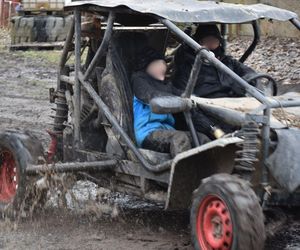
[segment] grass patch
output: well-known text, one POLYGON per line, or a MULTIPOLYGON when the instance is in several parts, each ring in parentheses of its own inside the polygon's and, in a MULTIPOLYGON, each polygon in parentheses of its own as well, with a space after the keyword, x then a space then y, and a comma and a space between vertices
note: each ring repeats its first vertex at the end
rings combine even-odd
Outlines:
MULTIPOLYGON (((62 52, 61 50, 50 50, 46 51, 38 50, 29 50, 21 52, 22 54, 25 58, 36 59, 41 59, 47 63, 48 63, 51 65, 58 65, 62 52)), ((73 53, 70 57, 70 58, 67 63, 67 64, 71 65, 75 63, 75 58, 73 53)), ((84 63, 87 55, 87 48, 82 55, 81 58, 81 63, 84 63)))
POLYGON ((17 52, 19 53, 26 58, 34 59, 38 59, 38 58, 43 60, 50 64, 58 64, 60 57, 62 52, 57 50, 46 51, 28 50, 30 51, 17 52))

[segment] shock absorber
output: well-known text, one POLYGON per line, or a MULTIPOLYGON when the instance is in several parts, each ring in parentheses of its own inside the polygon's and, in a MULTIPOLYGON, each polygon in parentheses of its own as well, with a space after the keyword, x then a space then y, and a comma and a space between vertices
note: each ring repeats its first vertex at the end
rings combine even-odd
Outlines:
POLYGON ((54 120, 53 126, 53 130, 47 130, 51 138, 51 141, 48 150, 48 162, 51 162, 55 154, 59 160, 60 159, 62 158, 62 139, 63 131, 65 127, 64 123, 67 121, 68 117, 68 107, 65 94, 65 89, 61 89, 54 92, 54 90, 50 90, 50 102, 54 102, 56 106, 56 107, 51 109, 55 111, 55 116, 51 116, 54 120))
POLYGON ((255 170, 254 165, 258 160, 257 156, 259 151, 259 141, 258 136, 259 138, 260 131, 256 122, 252 121, 248 122, 242 127, 241 132, 242 133, 243 141, 237 145, 241 148, 236 152, 235 165, 235 173, 239 174, 240 175, 245 179, 250 181, 252 177, 252 174, 255 170))
POLYGON ((60 133, 64 130, 65 126, 64 124, 67 120, 68 116, 68 107, 65 94, 65 90, 64 90, 61 89, 56 92, 56 96, 55 101, 56 108, 53 108, 54 112, 55 110, 55 115, 51 117, 54 118, 54 122, 53 126, 54 132, 60 132, 60 133))

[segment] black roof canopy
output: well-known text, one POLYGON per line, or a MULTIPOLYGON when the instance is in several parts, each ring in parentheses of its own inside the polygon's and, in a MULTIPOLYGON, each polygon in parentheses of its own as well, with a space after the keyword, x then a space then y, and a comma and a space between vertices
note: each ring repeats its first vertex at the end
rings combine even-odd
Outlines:
POLYGON ((68 9, 78 6, 84 7, 85 6, 93 7, 104 12, 115 9, 119 12, 126 12, 130 11, 141 16, 147 14, 151 16, 155 15, 155 16, 167 19, 174 22, 191 23, 245 23, 264 18, 282 21, 287 21, 298 17, 296 13, 283 9, 263 4, 255 4, 249 5, 225 3, 221 2, 209 1, 185 0, 122 0, 79 0, 75 1, 70 0, 66 0, 65 7, 68 9))

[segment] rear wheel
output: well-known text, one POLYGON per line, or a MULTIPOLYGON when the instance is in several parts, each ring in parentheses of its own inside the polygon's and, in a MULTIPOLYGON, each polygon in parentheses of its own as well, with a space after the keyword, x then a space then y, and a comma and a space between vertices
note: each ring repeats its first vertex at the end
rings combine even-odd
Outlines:
MULTIPOLYGON (((37 199, 37 192, 33 189, 35 178, 26 176, 26 167, 30 164, 34 164, 38 163, 38 160, 43 158, 43 152, 42 147, 39 141, 28 133, 21 133, 17 131, 6 131, 0 134, 0 213, 4 215, 15 216, 19 211, 27 209, 28 202, 32 202, 32 199, 37 199)), ((40 192, 38 195, 38 199, 45 198, 44 190, 42 195, 40 192)))
POLYGON ((208 250, 222 250, 233 249, 237 250, 241 249, 246 250, 254 249, 258 250, 263 249, 265 237, 264 220, 263 212, 256 195, 247 182, 235 176, 224 174, 217 174, 205 179, 204 179, 201 185, 194 193, 194 197, 191 212, 191 221, 192 239, 195 249, 208 250))
POLYGON ((16 195, 16 191, 18 187, 19 174, 17 173, 17 169, 16 165, 15 160, 11 151, 7 149, 3 148, 0 152, 0 159, 1 163, 0 170, 0 201, 7 202, 11 201, 14 197, 16 195))

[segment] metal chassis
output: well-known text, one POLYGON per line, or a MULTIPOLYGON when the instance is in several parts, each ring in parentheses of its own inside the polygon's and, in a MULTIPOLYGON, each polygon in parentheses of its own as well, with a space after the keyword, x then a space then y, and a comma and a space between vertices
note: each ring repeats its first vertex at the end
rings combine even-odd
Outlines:
MULTIPOLYGON (((61 89, 61 82, 66 82, 73 85, 74 89, 74 142, 75 150, 80 148, 80 108, 81 86, 85 89, 98 107, 105 115, 107 119, 115 128, 128 147, 134 154, 143 167, 146 172, 150 172, 158 177, 162 174, 166 174, 166 171, 170 171, 172 160, 169 160, 157 165, 153 165, 147 161, 133 142, 120 125, 107 106, 100 97, 87 80, 96 66, 98 62, 107 50, 113 32, 113 28, 116 12, 111 10, 109 12, 107 25, 102 42, 84 74, 81 70, 81 50, 81 8, 75 8, 74 13, 74 21, 66 40, 60 62, 57 83, 57 89, 61 89), (71 46, 73 37, 75 37, 75 79, 62 74, 67 61, 69 49, 71 46)), ((200 70, 203 57, 218 69, 224 72, 230 76, 252 96, 258 100, 261 104, 259 111, 263 111, 263 115, 248 115, 254 120, 262 124, 263 147, 262 168, 262 177, 261 182, 262 186, 266 188, 269 184, 269 176, 266 164, 266 160, 269 154, 270 118, 272 108, 291 107, 300 106, 300 100, 295 100, 280 102, 268 99, 254 87, 250 85, 222 63, 211 53, 200 45, 170 21, 166 19, 157 19, 161 23, 197 52, 197 54, 186 89, 182 97, 188 98, 191 96, 200 70)), ((103 170, 108 168, 116 163, 108 160, 107 162, 94 162, 86 163, 84 168, 78 168, 82 170, 94 169, 99 164, 98 170, 103 170)), ((254 49, 257 43, 259 36, 257 23, 253 21, 252 25, 255 32, 255 36, 251 45, 239 61, 244 61, 254 49)), ((193 136, 194 146, 198 146, 199 144, 189 111, 185 113, 186 121, 193 136)), ((32 166, 29 171, 33 173, 41 170, 41 166, 32 166)), ((290 21, 300 30, 300 22, 296 18, 290 21)), ((62 164, 57 170, 61 171, 69 164, 62 164)), ((82 165, 82 163, 71 163, 74 165, 82 165)), ((90 11, 96 11, 92 7, 90 11)))

